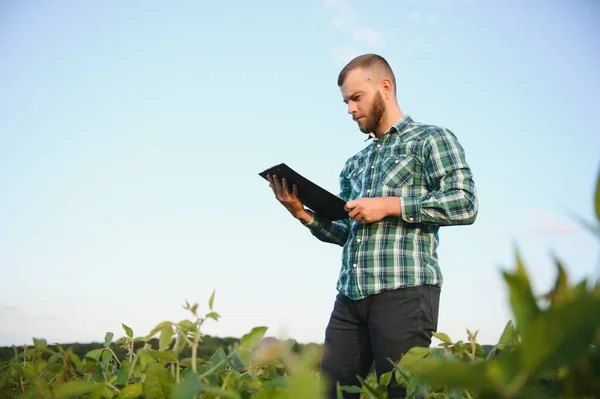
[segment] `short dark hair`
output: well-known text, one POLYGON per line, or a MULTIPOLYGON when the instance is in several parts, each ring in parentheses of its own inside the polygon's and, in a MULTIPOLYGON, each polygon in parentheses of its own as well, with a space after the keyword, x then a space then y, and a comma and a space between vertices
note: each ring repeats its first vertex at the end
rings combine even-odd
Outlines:
POLYGON ((337 82, 338 86, 342 86, 347 76, 350 71, 358 68, 371 69, 376 71, 383 76, 390 79, 392 81, 395 95, 396 91, 396 80, 392 69, 387 61, 381 56, 376 54, 368 53, 356 57, 346 64, 339 74, 337 82))

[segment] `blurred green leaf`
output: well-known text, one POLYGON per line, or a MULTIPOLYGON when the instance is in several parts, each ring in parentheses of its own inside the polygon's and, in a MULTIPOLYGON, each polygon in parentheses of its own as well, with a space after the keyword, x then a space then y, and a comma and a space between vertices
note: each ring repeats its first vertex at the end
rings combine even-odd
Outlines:
POLYGON ((544 296, 549 299, 551 308, 555 308, 556 307, 567 300, 570 296, 571 292, 568 285, 568 278, 565 271, 564 267, 559 259, 555 259, 557 270, 557 275, 556 280, 554 286, 550 292, 544 296))
POLYGON ((175 380, 168 370, 156 363, 149 363, 143 385, 143 392, 145 399, 170 399, 171 393, 175 384, 175 380))
POLYGON ((171 399, 194 399, 201 389, 202 389, 203 385, 197 375, 192 372, 190 372, 185 375, 180 383, 175 385, 172 392, 171 399))
POLYGON ((165 321, 160 323, 152 329, 150 333, 145 336, 144 339, 146 341, 150 340, 152 337, 166 328, 171 327, 173 323, 169 321, 165 321))
POLYGON ((129 327, 122 323, 122 326, 126 334, 129 338, 133 338, 133 330, 129 327))
POLYGON ((220 364, 220 366, 215 369, 215 372, 220 372, 225 370, 228 365, 228 361, 227 356, 223 348, 219 347, 211 357, 209 360, 209 365, 207 365, 208 368, 212 368, 220 364))
POLYGON ((345 386, 340 386, 340 390, 351 393, 359 393, 363 392, 363 389, 361 387, 355 386, 349 386, 343 385, 345 386))
POLYGON ((144 393, 143 387, 142 383, 134 383, 136 384, 131 384, 126 386, 122 389, 120 391, 118 397, 118 399, 134 399, 139 397, 143 395, 144 393))
MULTIPOLYGON (((192 358, 185 358, 180 360, 180 365, 183 367, 191 367, 192 365, 192 358)), ((205 362, 204 359, 197 358, 196 361, 196 365, 199 365, 205 362)))
POLYGON ((211 394, 216 395, 217 397, 233 399, 241 399, 241 396, 237 393, 232 391, 226 390, 217 386, 213 386, 204 384, 202 387, 202 391, 211 394))
POLYGON ((361 377, 357 375, 356 377, 362 385, 364 389, 365 389, 372 395, 377 399, 383 399, 383 393, 381 392, 377 389, 373 387, 368 383, 361 377))
POLYGON ((486 373, 485 366, 487 362, 477 362, 467 363, 459 361, 440 359, 421 359, 420 361, 411 363, 407 367, 413 374, 413 378, 417 378, 420 384, 426 384, 437 387, 454 388, 458 388, 476 391, 488 389, 493 386, 486 373))
POLYGON ((195 332, 196 330, 196 324, 188 320, 184 320, 180 322, 179 321, 178 326, 179 326, 188 332, 195 332))
POLYGON ((380 377, 379 384, 386 387, 390 384, 392 377, 393 371, 388 371, 390 372, 383 373, 380 377))
POLYGON ((107 347, 109 347, 110 343, 111 343, 114 336, 115 335, 111 332, 107 332, 105 336, 104 346, 107 347))
POLYGON ((289 388, 285 396, 286 399, 294 399, 323 398, 324 390, 320 380, 308 370, 302 370, 294 375, 290 381, 289 388))
POLYGON ((47 342, 45 339, 41 339, 33 338, 33 343, 35 348, 42 350, 46 349, 47 347, 47 342))
POLYGON ((399 363, 400 367, 408 369, 408 365, 413 363, 419 361, 425 357, 431 352, 431 348, 419 347, 413 347, 402 357, 399 363))
POLYGON ((220 317, 220 315, 216 312, 211 312, 206 315, 207 320, 209 318, 211 318, 217 321, 220 317))
POLYGON ((448 335, 444 333, 438 332, 432 332, 433 336, 440 340, 443 344, 445 344, 452 345, 452 341, 448 335))
POLYGON ((215 290, 214 289, 210 297, 208 304, 209 304, 209 308, 212 312, 213 308, 213 306, 215 294, 215 290))
POLYGON ((69 398, 76 396, 85 394, 90 393, 99 388, 102 388, 103 385, 92 382, 78 381, 70 381, 65 383, 58 386, 54 391, 54 396, 56 399, 69 398))
POLYGON ((517 250, 516 257, 516 271, 513 273, 503 272, 504 277, 509 287, 511 306, 516 319, 516 329, 521 334, 526 331, 530 323, 539 315, 540 311, 536 300, 533 294, 529 279, 520 255, 517 250))
POLYGON ((170 326, 165 327, 161 332, 159 340, 159 349, 160 351, 164 351, 171 345, 174 332, 172 325, 168 325, 170 326))
POLYGON ((101 348, 99 349, 95 349, 90 351, 85 354, 85 357, 89 357, 94 359, 99 360, 103 350, 105 349, 101 348))
POLYGON ((240 359, 244 364, 248 364, 250 358, 250 354, 254 348, 262 339, 264 335, 267 330, 267 327, 255 327, 248 333, 242 336, 238 350, 238 354, 240 359))
POLYGON ((110 361, 111 360, 113 356, 111 351, 109 350, 105 350, 102 354, 102 359, 101 363, 104 370, 106 370, 110 361))
POLYGON ((255 327, 248 333, 243 336, 240 341, 240 348, 246 350, 250 350, 254 348, 262 339, 267 330, 267 327, 255 327))
POLYGON ((161 351, 148 348, 148 353, 153 357, 159 360, 160 360, 172 363, 176 363, 178 358, 177 354, 171 351, 161 351))
POLYGON ((578 297, 556 309, 552 309, 542 314, 532 324, 523 336, 522 352, 524 364, 529 371, 537 370, 550 371, 560 366, 568 366, 582 358, 593 343, 600 326, 600 299, 590 296, 584 297, 578 297))
POLYGON ((498 343, 500 345, 514 345, 519 343, 519 338, 513 324, 512 320, 509 320, 505 326, 498 343))

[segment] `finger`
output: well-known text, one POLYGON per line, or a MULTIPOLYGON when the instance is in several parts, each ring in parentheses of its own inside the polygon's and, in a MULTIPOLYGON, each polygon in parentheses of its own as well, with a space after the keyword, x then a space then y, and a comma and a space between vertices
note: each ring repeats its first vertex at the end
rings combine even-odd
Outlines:
POLYGON ((287 184, 287 180, 286 178, 282 178, 282 180, 283 194, 285 195, 289 194, 289 190, 287 184))
POLYGON ((292 191, 292 195, 295 197, 299 196, 298 195, 298 189, 296 184, 293 184, 292 191))
POLYGON ((271 188, 275 197, 279 200, 279 196, 277 190, 277 185, 275 184, 274 177, 270 175, 267 176, 270 184, 269 185, 271 188))
POLYGON ((281 200, 281 185, 279 179, 275 174, 273 177, 273 179, 275 186, 276 194, 279 200, 280 198, 281 200))
POLYGON ((350 211, 349 216, 350 217, 356 220, 356 219, 360 213, 360 211, 356 209, 354 209, 350 211))
POLYGON ((351 209, 355 208, 357 204, 355 200, 350 200, 352 201, 348 201, 345 205, 345 209, 346 211, 350 211, 351 209))

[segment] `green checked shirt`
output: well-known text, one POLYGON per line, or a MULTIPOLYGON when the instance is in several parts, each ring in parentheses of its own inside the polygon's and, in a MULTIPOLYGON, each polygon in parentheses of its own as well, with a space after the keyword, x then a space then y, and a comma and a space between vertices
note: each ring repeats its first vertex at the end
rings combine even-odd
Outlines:
POLYGON ((362 224, 350 218, 337 221, 329 221, 315 214, 307 226, 315 237, 322 241, 342 246, 342 263, 337 286, 338 292, 352 299, 361 299, 385 290, 421 285, 442 285, 443 279, 438 260, 437 251, 440 226, 473 224, 478 212, 478 203, 474 181, 462 147, 453 133, 445 128, 414 122, 410 116, 405 116, 378 139, 374 138, 363 150, 348 159, 339 176, 340 188, 340 197, 346 201, 366 197, 384 197, 393 196, 400 197, 401 217, 387 217, 375 223, 362 224))

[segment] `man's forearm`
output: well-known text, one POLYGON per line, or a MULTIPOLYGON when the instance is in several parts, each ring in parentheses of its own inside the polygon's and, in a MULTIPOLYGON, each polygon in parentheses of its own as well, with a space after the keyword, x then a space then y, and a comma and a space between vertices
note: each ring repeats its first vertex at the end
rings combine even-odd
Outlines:
POLYGON ((297 214, 293 216, 303 223, 306 224, 310 222, 313 216, 313 214, 305 209, 304 209, 297 214))

